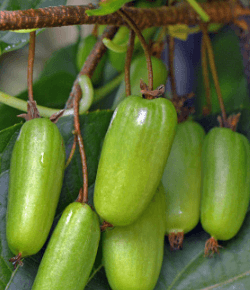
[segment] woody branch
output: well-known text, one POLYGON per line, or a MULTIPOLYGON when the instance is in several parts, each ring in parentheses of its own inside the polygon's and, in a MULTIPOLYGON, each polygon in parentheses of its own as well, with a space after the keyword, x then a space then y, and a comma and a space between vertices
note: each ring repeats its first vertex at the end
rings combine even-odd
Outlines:
MULTIPOLYGON (((10 30, 36 28, 55 27, 84 24, 103 24, 121 26, 126 24, 122 18, 116 13, 103 16, 88 16, 84 11, 91 8, 88 6, 58 6, 56 7, 52 7, 13 11, 0 11, 0 30, 10 30)), ((192 25, 199 24, 201 20, 194 10, 186 3, 177 7, 167 7, 153 8, 149 9, 125 7, 124 11, 134 20, 137 27, 141 29, 154 26, 162 26, 174 24, 185 24, 192 25)), ((224 24, 236 21, 239 16, 250 15, 250 9, 244 8, 237 4, 233 4, 229 2, 216 2, 214 3, 208 3, 200 4, 207 14, 210 16, 211 22, 224 23, 224 24)))

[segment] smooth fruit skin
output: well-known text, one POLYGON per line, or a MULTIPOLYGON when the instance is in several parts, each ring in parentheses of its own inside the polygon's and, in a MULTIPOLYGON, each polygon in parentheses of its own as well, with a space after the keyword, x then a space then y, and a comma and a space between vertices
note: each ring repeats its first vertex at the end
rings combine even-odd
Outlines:
POLYGON ((62 215, 54 231, 47 247, 40 265, 38 271, 32 290, 70 290, 83 290, 87 282, 95 260, 100 238, 100 229, 98 217, 89 205, 75 202, 67 206, 62 215))
POLYGON ((65 150, 62 137, 56 125, 46 118, 38 118, 26 122, 21 129, 13 150, 11 161, 8 201, 6 234, 8 244, 12 252, 16 255, 20 253, 24 256, 35 254, 41 249, 45 242, 49 233, 54 217, 62 185, 65 163, 65 150))
POLYGON ((159 276, 163 259, 165 224, 165 193, 162 184, 157 190, 155 195, 146 209, 136 222, 131 225, 123 227, 115 227, 114 229, 108 230, 103 234, 103 241, 102 245, 103 249, 103 262, 109 284, 113 290, 152 290, 154 288, 159 276))
MULTIPOLYGON (((130 70, 131 74, 130 81, 131 79, 131 94, 134 95, 140 95, 140 79, 141 79, 147 83, 148 83, 148 76, 146 60, 144 55, 139 55, 141 56, 136 57, 134 61, 132 61, 130 70)), ((163 62, 163 61, 157 58, 152 56, 151 58, 153 71, 153 89, 155 89, 159 86, 166 83, 167 78, 168 76, 168 72, 166 66, 163 62)), ((120 102, 126 98, 125 84, 124 80, 120 85, 115 97, 113 105, 113 109, 115 109, 120 102)))
POLYGON ((220 240, 228 240, 235 236, 239 230, 244 220, 249 203, 250 193, 250 144, 246 137, 239 133, 234 132, 227 128, 213 128, 205 138, 202 154, 202 189, 201 212, 201 223, 204 229, 214 238, 220 240))
POLYGON ((200 216, 201 183, 201 158, 202 146, 205 134, 204 129, 197 122, 191 121, 185 121, 185 122, 178 124, 175 137, 173 143, 162 178, 162 182, 166 191, 166 233, 168 234, 172 232, 182 232, 186 233, 193 229, 198 223, 200 216))
POLYGON ((123 226, 131 224, 140 216, 147 206, 152 198, 161 179, 163 172, 172 144, 175 133, 177 122, 177 116, 176 111, 173 105, 169 100, 161 98, 150 100, 144 99, 138 96, 129 96, 118 106, 114 113, 105 137, 98 168, 95 186, 94 197, 94 205, 97 212, 104 220, 114 225, 123 226))

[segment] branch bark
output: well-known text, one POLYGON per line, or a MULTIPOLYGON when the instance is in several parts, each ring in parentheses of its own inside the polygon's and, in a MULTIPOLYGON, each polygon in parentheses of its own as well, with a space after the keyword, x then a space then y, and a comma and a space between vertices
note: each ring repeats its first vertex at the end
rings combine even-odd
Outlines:
POLYGON ((74 83, 68 101, 67 101, 65 109, 71 108, 72 106, 72 102, 75 96, 77 91, 79 90, 81 91, 78 81, 78 78, 82 75, 86 75, 90 78, 91 78, 97 65, 101 58, 107 50, 106 46, 102 43, 103 38, 107 38, 112 39, 115 34, 117 31, 118 27, 116 26, 108 26, 101 37, 97 42, 89 55, 86 60, 74 83))
MULTIPOLYGON (((124 20, 116 13, 103 16, 87 16, 84 11, 91 8, 88 6, 59 6, 57 7, 50 7, 34 9, 11 11, 0 11, 0 30, 11 30, 36 28, 55 27, 84 24, 103 24, 121 26, 126 24, 124 20)), ((174 24, 182 24, 195 25, 200 23, 200 19, 196 12, 186 3, 177 7, 164 7, 147 9, 139 8, 123 7, 124 11, 134 20, 136 25, 141 29, 158 26, 159 27, 174 24)), ((200 4, 205 11, 211 18, 211 22, 222 23, 226 24, 235 21, 239 16, 250 15, 250 8, 244 8, 239 5, 225 2, 208 3, 200 4)))

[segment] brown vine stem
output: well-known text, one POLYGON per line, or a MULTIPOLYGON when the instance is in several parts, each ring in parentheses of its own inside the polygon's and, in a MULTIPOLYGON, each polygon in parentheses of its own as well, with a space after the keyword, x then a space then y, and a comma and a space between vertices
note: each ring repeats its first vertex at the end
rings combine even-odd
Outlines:
POLYGON ((80 153, 82 166, 83 182, 83 190, 80 190, 79 196, 77 200, 79 202, 83 203, 87 203, 88 201, 88 179, 87 166, 86 155, 85 153, 83 140, 81 135, 79 117, 79 101, 81 96, 81 92, 80 85, 76 90, 76 94, 74 100, 74 125, 77 136, 77 139, 80 153))
POLYGON ((65 165, 65 169, 67 168, 71 161, 75 152, 77 141, 77 135, 75 131, 73 132, 74 136, 74 139, 70 154, 67 161, 65 165))
POLYGON ((175 42, 174 37, 170 36, 168 38, 168 47, 169 51, 168 51, 169 69, 169 73, 171 86, 172 96, 173 94, 173 99, 175 99, 179 96, 177 96, 176 85, 175 79, 174 66, 174 52, 175 42))
POLYGON ((222 119, 224 124, 226 125, 227 123, 227 117, 224 104, 220 87, 219 83, 218 76, 215 63, 213 50, 212 46, 211 41, 207 32, 206 26, 204 24, 200 24, 200 25, 203 35, 204 40, 208 54, 208 58, 214 83, 217 95, 221 110, 222 114, 222 119))
POLYGON ((206 94, 206 105, 203 109, 203 114, 205 115, 209 115, 211 112, 211 99, 210 92, 209 75, 207 59, 206 50, 206 45, 204 39, 204 37, 202 37, 201 50, 201 58, 202 66, 203 78, 206 94))
POLYGON ((96 43, 94 47, 89 55, 86 60, 74 83, 68 100, 66 104, 65 110, 72 107, 72 102, 76 93, 77 89, 81 91, 78 81, 79 76, 84 75, 86 75, 91 78, 97 65, 99 61, 106 51, 107 50, 106 46, 102 43, 103 38, 107 38, 112 39, 118 29, 118 27, 114 26, 108 26, 105 30, 101 37, 96 43))
POLYGON ((78 77, 82 75, 86 75, 90 78, 91 78, 97 65, 98 64, 101 57, 103 56, 107 49, 103 42, 102 43, 103 38, 107 38, 112 39, 118 29, 118 27, 114 26, 110 26, 106 28, 100 39, 95 45, 89 56, 87 58, 82 69, 79 74, 78 77))
POLYGON ((35 53, 35 48, 36 32, 34 31, 35 32, 30 32, 29 53, 28 56, 28 62, 27 79, 28 93, 28 97, 30 102, 34 102, 33 93, 33 72, 35 53))
POLYGON ((131 29, 129 40, 128 47, 126 55, 125 66, 125 82, 126 92, 126 96, 130 96, 131 95, 131 91, 130 74, 130 68, 133 52, 134 46, 135 32, 132 30, 131 29))
MULTIPOLYGON (((92 76, 95 68, 98 63, 100 58, 102 57, 106 50, 106 47, 101 40, 105 37, 112 38, 116 32, 119 27, 111 26, 106 28, 100 40, 96 44, 85 62, 82 69, 78 75, 73 85, 70 95, 69 99, 66 105, 66 108, 69 108, 73 100, 74 112, 74 121, 75 131, 77 138, 81 159, 82 164, 83 182, 83 190, 80 190, 79 195, 77 201, 87 203, 88 199, 88 178, 86 157, 83 140, 81 135, 79 117, 79 103, 81 96, 81 89, 78 80, 79 76, 84 74, 90 77, 92 76)), ((74 142, 71 151, 70 158, 72 158, 74 151, 74 142)))
POLYGON ((153 72, 151 59, 150 55, 150 51, 149 47, 142 34, 140 30, 136 25, 134 21, 130 17, 123 9, 121 9, 116 12, 127 22, 127 23, 132 30, 134 31, 138 38, 144 50, 144 53, 146 58, 148 74, 148 86, 150 91, 154 90, 153 89, 153 72))
MULTIPOLYGON (((101 24, 121 26, 125 24, 124 20, 116 13, 103 16, 89 16, 84 12, 91 7, 85 6, 68 6, 48 7, 44 8, 12 11, 0 11, 0 30, 9 30, 35 28, 56 27, 72 25, 91 24, 101 24)), ((174 24, 198 25, 200 21, 198 14, 187 3, 178 7, 168 7, 152 8, 148 9, 144 8, 139 8, 123 7, 124 11, 134 20, 136 25, 141 29, 154 26, 159 27, 174 24)), ((210 18, 210 22, 222 23, 226 24, 232 22, 241 16, 250 15, 250 9, 241 7, 240 5, 236 5, 232 6, 229 2, 225 1, 221 2, 202 3, 200 5, 209 16, 210 18)))

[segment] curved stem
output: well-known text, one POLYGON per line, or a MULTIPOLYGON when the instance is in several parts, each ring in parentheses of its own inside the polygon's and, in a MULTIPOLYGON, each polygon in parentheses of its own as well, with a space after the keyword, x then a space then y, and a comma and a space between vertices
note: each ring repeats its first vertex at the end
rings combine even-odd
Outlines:
POLYGON ((75 152, 77 140, 77 136, 75 132, 73 133, 74 135, 74 139, 70 154, 67 161, 65 165, 65 169, 67 168, 71 161, 75 152))
POLYGON ((219 83, 218 76, 215 63, 213 50, 210 38, 209 38, 206 27, 205 28, 204 24, 200 24, 206 46, 208 54, 208 58, 214 83, 217 95, 221 110, 222 114, 223 123, 226 124, 227 120, 226 112, 224 104, 220 87, 219 83))
POLYGON ((169 68, 169 72, 171 87, 172 95, 175 100, 178 97, 177 94, 175 78, 174 63, 174 52, 175 42, 174 37, 170 36, 168 38, 168 50, 169 48, 168 54, 169 68))
MULTIPOLYGON (((14 97, 0 91, 0 103, 3 103, 14 108, 27 112, 27 101, 22 100, 18 98, 14 97)), ((49 117, 54 114, 61 110, 59 109, 53 109, 42 106, 37 105, 37 109, 38 109, 41 116, 45 117, 49 117)), ((73 110, 72 113, 73 115, 73 110)))
POLYGON ((94 90, 94 97, 93 104, 97 103, 98 102, 103 99, 106 95, 113 91, 122 81, 124 78, 124 73, 122 73, 116 77, 108 83, 100 88, 94 90))
POLYGON ((125 65, 125 79, 126 95, 129 96, 131 95, 131 91, 130 76, 130 69, 133 52, 135 36, 135 32, 132 30, 131 29, 129 41, 128 48, 126 56, 125 65))
POLYGON ((206 93, 206 105, 205 112, 202 112, 206 115, 210 114, 211 112, 211 104, 210 87, 209 76, 207 60, 206 49, 206 45, 204 40, 204 36, 202 36, 201 52, 201 56, 202 68, 204 85, 206 93))
POLYGON ((83 182, 83 190, 80 190, 79 196, 77 200, 79 202, 83 203, 87 203, 88 201, 88 181, 87 164, 86 155, 85 153, 83 140, 81 134, 79 118, 79 102, 81 94, 81 90, 79 85, 77 88, 76 86, 76 92, 74 100, 74 125, 77 136, 77 139, 80 153, 82 166, 83 182))
POLYGON ((198 3, 194 0, 187 0, 187 1, 199 15, 201 19, 205 22, 209 22, 210 21, 210 17, 209 16, 198 3))
POLYGON ((150 50, 148 45, 143 36, 141 32, 138 28, 135 23, 128 15, 124 10, 121 9, 116 12, 127 22, 127 23, 132 30, 134 31, 141 43, 142 47, 143 47, 147 63, 148 74, 148 78, 149 84, 148 83, 149 90, 153 90, 153 72, 151 59, 150 54, 150 50))
MULTIPOLYGON (((2 103, 9 106, 22 111, 27 112, 27 101, 11 96, 5 93, 0 91, 0 103, 2 103)), ((55 114, 62 110, 63 109, 56 109, 45 107, 46 106, 37 105, 37 108, 41 117, 51 117, 51 115, 55 114)), ((105 94, 109 93, 111 89, 107 86, 104 87, 99 89, 97 96, 100 100, 101 99, 105 96, 105 94)), ((80 115, 86 112, 89 107, 85 105, 85 98, 83 97, 80 102, 80 109, 79 113, 80 115)), ((124 75, 120 75, 115 81, 112 85, 113 89, 117 86, 119 85, 123 78, 121 77, 124 75)), ((63 116, 67 116, 75 114, 74 113, 73 107, 72 109, 68 109, 64 111, 63 116)), ((95 100, 94 99, 93 103, 97 102, 98 100, 95 100)))
POLYGON ((76 93, 79 89, 80 88, 79 83, 79 77, 83 75, 87 75, 90 79, 92 77, 93 73, 101 58, 103 56, 107 49, 103 42, 102 43, 103 38, 107 38, 112 39, 118 29, 118 27, 112 26, 108 26, 104 31, 104 32, 101 37, 96 43, 93 48, 91 52, 88 56, 86 60, 73 85, 71 90, 70 95, 66 104, 65 109, 71 108, 72 106, 74 97, 76 93))
POLYGON ((86 112, 91 106, 93 102, 94 96, 94 90, 91 79, 86 75, 81 75, 79 78, 79 84, 81 88, 82 93, 82 97, 80 101, 79 108, 79 114, 81 114, 81 112, 86 112))
POLYGON ((127 51, 127 43, 123 44, 116 44, 114 41, 107 38, 104 38, 103 41, 104 45, 109 49, 114 52, 119 53, 123 53, 127 51))

